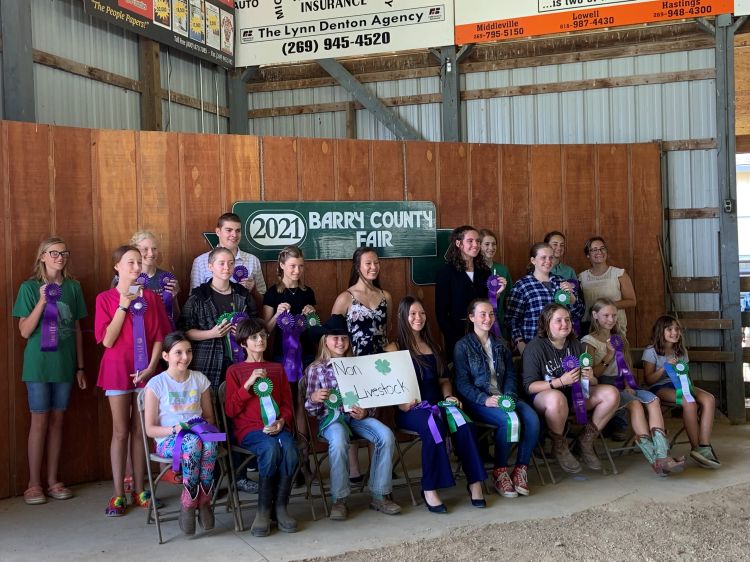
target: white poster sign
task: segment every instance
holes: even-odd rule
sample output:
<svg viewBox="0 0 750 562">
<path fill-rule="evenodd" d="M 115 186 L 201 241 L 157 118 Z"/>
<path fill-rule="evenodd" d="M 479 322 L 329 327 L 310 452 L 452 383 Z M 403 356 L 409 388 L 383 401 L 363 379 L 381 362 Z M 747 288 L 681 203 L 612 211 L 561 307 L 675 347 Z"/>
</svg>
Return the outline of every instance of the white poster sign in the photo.
<svg viewBox="0 0 750 562">
<path fill-rule="evenodd" d="M 750 14 L 750 0 L 735 0 L 734 4 L 735 4 L 734 14 L 737 16 Z"/>
<path fill-rule="evenodd" d="M 343 401 L 345 411 L 350 411 L 352 406 L 358 406 L 362 408 L 370 408 L 408 403 L 421 399 L 415 371 L 409 352 L 405 351 L 392 352 L 359 357 L 333 358 L 332 363 Z"/>
<path fill-rule="evenodd" d="M 453 0 L 247 0 L 235 2 L 237 23 L 236 44 L 236 65 L 240 67 L 362 55 L 452 45 L 454 35 Z"/>
</svg>

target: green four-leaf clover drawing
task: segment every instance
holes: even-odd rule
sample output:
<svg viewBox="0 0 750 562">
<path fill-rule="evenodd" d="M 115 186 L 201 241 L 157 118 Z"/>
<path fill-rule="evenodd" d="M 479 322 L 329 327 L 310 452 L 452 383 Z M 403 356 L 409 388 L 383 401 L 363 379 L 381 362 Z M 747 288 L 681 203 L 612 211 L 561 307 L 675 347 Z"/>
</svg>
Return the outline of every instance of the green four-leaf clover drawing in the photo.
<svg viewBox="0 0 750 562">
<path fill-rule="evenodd" d="M 391 372 L 390 361 L 383 359 L 379 359 L 375 361 L 375 366 L 376 370 L 380 372 L 381 374 L 385 375 Z"/>
</svg>

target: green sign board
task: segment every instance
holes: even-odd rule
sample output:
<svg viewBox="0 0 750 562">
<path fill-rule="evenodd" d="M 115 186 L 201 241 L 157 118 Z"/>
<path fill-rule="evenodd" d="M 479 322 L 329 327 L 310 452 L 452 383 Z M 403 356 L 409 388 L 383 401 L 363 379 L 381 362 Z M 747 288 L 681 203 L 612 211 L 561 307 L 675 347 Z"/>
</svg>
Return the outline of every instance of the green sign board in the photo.
<svg viewBox="0 0 750 562">
<path fill-rule="evenodd" d="M 436 213 L 434 203 L 427 201 L 405 201 L 307 202 L 294 201 L 290 202 L 236 202 L 231 210 L 241 218 L 244 234 L 239 248 L 255 255 L 262 261 L 275 261 L 281 248 L 290 245 L 300 246 L 307 260 L 351 259 L 353 252 L 360 246 L 372 247 L 384 258 L 436 256 Z M 206 233 L 206 238 L 213 247 L 217 243 L 217 238 Z"/>
<path fill-rule="evenodd" d="M 435 284 L 437 271 L 445 264 L 445 255 L 448 249 L 450 236 L 452 229 L 437 229 L 437 252 L 435 256 L 413 258 L 411 261 L 411 274 L 412 282 L 417 285 L 424 285 Z"/>
</svg>

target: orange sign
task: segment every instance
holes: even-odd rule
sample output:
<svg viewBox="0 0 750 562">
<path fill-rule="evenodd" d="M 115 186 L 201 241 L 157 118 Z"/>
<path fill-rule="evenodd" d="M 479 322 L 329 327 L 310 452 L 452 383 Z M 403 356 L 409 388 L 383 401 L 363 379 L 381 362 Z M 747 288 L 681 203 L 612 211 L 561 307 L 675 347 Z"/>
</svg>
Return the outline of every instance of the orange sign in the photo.
<svg viewBox="0 0 750 562">
<path fill-rule="evenodd" d="M 469 2 L 456 2 L 455 8 L 456 14 L 455 43 L 460 44 L 501 41 L 543 35 L 583 31 L 660 21 L 710 17 L 734 12 L 734 0 L 558 0 L 514 1 L 508 4 L 494 0 L 473 0 Z M 488 15 L 494 19 L 477 21 Z"/>
</svg>

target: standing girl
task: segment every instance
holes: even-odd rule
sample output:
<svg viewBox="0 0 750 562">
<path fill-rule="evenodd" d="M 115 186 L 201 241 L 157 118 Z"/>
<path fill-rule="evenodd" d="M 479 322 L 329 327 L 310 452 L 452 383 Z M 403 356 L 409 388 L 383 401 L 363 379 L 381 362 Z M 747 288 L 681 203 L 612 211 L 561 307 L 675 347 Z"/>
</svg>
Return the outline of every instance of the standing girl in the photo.
<svg viewBox="0 0 750 562">
<path fill-rule="evenodd" d="M 170 326 L 161 299 L 151 291 L 137 284 L 136 280 L 141 272 L 141 253 L 135 246 L 120 246 L 113 254 L 114 268 L 118 275 L 118 282 L 115 287 L 101 293 L 96 297 L 95 337 L 105 348 L 100 367 L 97 385 L 104 389 L 112 412 L 113 432 L 110 450 L 114 483 L 114 493 L 104 513 L 112 517 L 124 515 L 126 507 L 123 486 L 123 481 L 129 440 L 133 464 L 135 489 L 132 493 L 132 503 L 150 509 L 152 499 L 149 491 L 144 489 L 145 458 L 135 392 L 144 387 L 146 381 L 154 374 L 161 356 L 161 348 L 164 335 L 169 332 Z"/>
<path fill-rule="evenodd" d="M 684 457 L 677 459 L 671 458 L 659 399 L 651 392 L 637 388 L 631 388 L 626 377 L 623 377 L 623 388 L 620 392 L 619 408 L 627 410 L 636 438 L 636 443 L 655 472 L 660 476 L 665 476 L 671 472 L 681 472 L 684 468 Z M 591 308 L 591 333 L 583 337 L 581 341 L 586 345 L 586 350 L 593 358 L 593 374 L 600 384 L 616 385 L 620 369 L 613 344 L 615 338 L 621 354 L 619 361 L 625 361 L 625 367 L 629 369 L 629 346 L 618 326 L 618 309 L 610 299 L 596 299 Z"/>
<path fill-rule="evenodd" d="M 156 440 L 157 452 L 161 457 L 172 458 L 176 454 L 180 456 L 182 469 L 182 490 L 179 526 L 185 534 L 191 535 L 195 533 L 195 508 L 199 507 L 199 520 L 204 530 L 211 530 L 214 526 L 214 515 L 211 506 L 213 487 L 213 472 L 217 454 L 217 442 L 202 441 L 195 433 L 185 432 L 180 439 L 180 450 L 175 451 L 175 445 L 185 424 L 198 417 L 210 424 L 215 424 L 210 383 L 202 373 L 188 369 L 193 357 L 191 343 L 182 332 L 172 332 L 164 338 L 162 358 L 168 365 L 167 370 L 149 380 L 146 386 L 144 419 L 146 435 Z"/>
<path fill-rule="evenodd" d="M 552 303 L 556 292 L 560 290 L 569 293 L 569 306 L 572 317 L 580 318 L 584 310 L 584 305 L 579 297 L 573 284 L 551 273 L 554 260 L 554 250 L 546 243 L 537 243 L 530 248 L 530 258 L 529 273 L 517 281 L 512 288 L 508 302 L 506 314 L 513 341 L 519 352 L 523 353 L 524 349 L 529 342 L 536 337 L 540 314 L 546 305 Z"/>
<path fill-rule="evenodd" d="M 41 484 L 41 470 L 45 449 L 47 457 L 47 480 L 46 495 L 61 501 L 72 497 L 72 493 L 58 478 L 59 457 L 62 445 L 63 418 L 75 378 L 80 390 L 87 386 L 83 364 L 82 341 L 79 320 L 86 316 L 87 312 L 80 284 L 71 277 L 67 268 L 70 254 L 63 239 L 52 237 L 43 241 L 38 248 L 31 278 L 22 283 L 11 315 L 19 319 L 19 332 L 27 342 L 24 352 L 22 379 L 27 387 L 29 408 L 31 412 L 31 424 L 28 437 L 29 483 L 24 495 L 25 502 L 30 505 L 46 503 L 46 497 Z M 54 325 L 57 329 L 57 343 L 50 346 L 50 328 Z"/>
<path fill-rule="evenodd" d="M 682 329 L 677 319 L 668 315 L 663 315 L 655 322 L 652 333 L 652 344 L 644 350 L 643 357 L 645 379 L 651 390 L 664 401 L 675 402 L 677 398 L 675 387 L 667 372 L 666 365 L 675 366 L 679 361 L 688 362 L 688 354 L 682 339 Z M 691 446 L 690 456 L 703 468 L 719 468 L 721 465 L 710 443 L 715 411 L 715 399 L 713 395 L 691 385 L 690 390 L 695 401 L 682 400 L 683 419 Z"/>
<path fill-rule="evenodd" d="M 441 416 L 434 416 L 432 408 L 442 402 L 449 402 L 458 408 L 462 407 L 460 401 L 454 396 L 449 372 L 431 335 L 423 304 L 417 297 L 406 296 L 399 305 L 397 323 L 397 345 L 393 345 L 393 350 L 403 349 L 410 352 L 416 373 L 422 402 L 400 405 L 396 417 L 398 427 L 418 432 L 422 440 L 422 486 L 426 504 L 430 512 L 443 513 L 447 511 L 438 494 L 438 489 L 455 486 L 449 455 L 446 424 Z M 456 453 L 466 474 L 471 502 L 475 507 L 486 507 L 481 484 L 487 477 L 478 449 L 473 424 L 468 422 L 457 427 L 452 437 Z M 429 426 L 430 417 L 434 420 L 443 441 L 437 444 Z"/>
<path fill-rule="evenodd" d="M 501 277 L 502 289 L 497 296 L 497 305 L 496 320 L 501 329 L 505 337 L 506 326 L 505 325 L 505 308 L 507 299 L 509 292 L 507 289 L 512 286 L 512 279 L 508 267 L 505 265 L 494 261 L 494 257 L 497 249 L 497 238 L 493 231 L 487 229 L 483 229 L 479 231 L 481 243 L 480 242 L 481 253 L 487 266 L 488 266 L 492 274 Z"/>
<path fill-rule="evenodd" d="M 467 412 L 475 419 L 496 426 L 495 439 L 495 457 L 493 475 L 495 489 L 501 495 L 512 498 L 520 495 L 529 495 L 527 474 L 528 464 L 539 437 L 540 425 L 536 412 L 528 405 L 519 399 L 517 388 L 517 376 L 514 371 L 510 350 L 504 340 L 495 336 L 491 331 L 495 318 L 493 307 L 487 299 L 476 299 L 470 303 L 467 312 L 472 331 L 457 343 L 454 355 L 454 366 L 457 390 L 464 399 Z M 519 441 L 516 463 L 512 472 L 508 474 L 508 462 L 513 440 Z"/>
<path fill-rule="evenodd" d="M 553 265 L 551 273 L 560 277 L 564 280 L 576 279 L 576 273 L 572 267 L 561 262 L 566 252 L 566 238 L 560 231 L 552 231 L 545 234 L 543 241 L 553 249 Z"/>
</svg>

